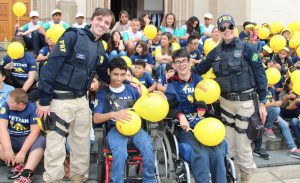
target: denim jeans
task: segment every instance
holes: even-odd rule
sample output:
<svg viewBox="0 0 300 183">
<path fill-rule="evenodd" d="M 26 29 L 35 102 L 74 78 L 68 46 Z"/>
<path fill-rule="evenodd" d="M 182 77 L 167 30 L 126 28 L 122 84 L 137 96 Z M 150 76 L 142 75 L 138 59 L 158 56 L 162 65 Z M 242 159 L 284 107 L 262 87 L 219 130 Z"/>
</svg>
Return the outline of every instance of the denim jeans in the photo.
<svg viewBox="0 0 300 183">
<path fill-rule="evenodd" d="M 113 58 L 117 57 L 126 56 L 127 55 L 125 51 L 120 51 L 119 53 L 115 50 L 113 50 L 109 55 L 109 57 L 108 58 L 110 62 Z"/>
<path fill-rule="evenodd" d="M 115 126 L 108 133 L 107 139 L 108 139 L 109 146 L 112 152 L 113 160 L 112 159 L 111 176 L 110 178 L 112 183 L 124 183 L 124 169 L 126 160 L 128 155 L 127 152 L 127 147 L 128 139 L 130 138 L 135 146 L 140 152 L 142 156 L 142 162 L 143 160 L 142 169 L 142 183 L 156 183 L 154 155 L 151 137 L 150 137 L 148 133 L 142 129 L 138 133 L 133 136 L 129 137 L 123 135 L 119 133 Z"/>
<path fill-rule="evenodd" d="M 226 170 L 224 160 L 226 154 L 224 150 L 224 142 L 217 146 L 211 147 L 203 145 L 197 140 L 192 132 L 187 132 L 180 130 L 177 137 L 180 143 L 185 143 L 189 144 L 192 148 L 191 159 L 191 166 L 194 177 L 196 183 L 208 183 L 210 179 L 209 173 L 211 173 L 211 178 L 213 183 L 226 183 Z"/>
<path fill-rule="evenodd" d="M 272 127 L 274 123 L 277 119 L 280 113 L 280 107 L 274 106 L 269 106 L 271 107 L 267 107 L 267 118 L 265 127 L 268 129 L 272 129 Z"/>
<path fill-rule="evenodd" d="M 160 77 L 161 75 L 165 75 L 166 64 L 161 64 L 154 68 L 154 71 L 153 71 L 156 78 Z"/>
<path fill-rule="evenodd" d="M 288 149 L 292 149 L 298 147 L 295 144 L 295 143 L 292 136 L 291 131 L 290 131 L 288 122 L 287 122 L 279 116 L 278 117 L 278 125 L 280 128 L 282 132 L 284 138 L 288 146 Z"/>
<path fill-rule="evenodd" d="M 300 122 L 298 118 L 292 118 L 292 120 L 291 121 L 295 136 L 296 136 L 296 139 L 299 145 L 300 145 Z"/>
</svg>

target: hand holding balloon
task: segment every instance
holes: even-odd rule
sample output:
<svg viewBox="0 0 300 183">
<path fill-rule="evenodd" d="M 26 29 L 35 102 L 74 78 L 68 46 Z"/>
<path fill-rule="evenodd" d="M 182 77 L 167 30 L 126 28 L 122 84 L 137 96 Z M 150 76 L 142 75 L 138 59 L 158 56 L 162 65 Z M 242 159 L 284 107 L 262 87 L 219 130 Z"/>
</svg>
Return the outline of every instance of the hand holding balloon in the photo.
<svg viewBox="0 0 300 183">
<path fill-rule="evenodd" d="M 113 113 L 113 119 L 116 119 L 114 120 L 119 121 L 123 123 L 126 123 L 126 121 L 130 121 L 131 120 L 131 116 L 127 109 L 125 110 L 121 110 Z"/>
<path fill-rule="evenodd" d="M 191 130 L 189 123 L 185 115 L 183 114 L 181 114 L 179 118 L 181 119 L 179 120 L 181 128 L 187 132 L 190 130 Z"/>
</svg>

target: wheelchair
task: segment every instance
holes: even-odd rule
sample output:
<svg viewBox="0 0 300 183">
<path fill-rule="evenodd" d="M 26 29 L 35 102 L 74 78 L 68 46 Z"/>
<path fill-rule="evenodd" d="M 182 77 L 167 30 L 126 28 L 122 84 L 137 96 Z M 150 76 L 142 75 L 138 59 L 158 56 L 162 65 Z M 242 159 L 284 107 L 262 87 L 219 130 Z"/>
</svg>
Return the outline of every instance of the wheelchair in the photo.
<svg viewBox="0 0 300 183">
<path fill-rule="evenodd" d="M 172 119 L 165 119 L 160 125 L 156 133 L 153 138 L 153 145 L 155 158 L 156 170 L 157 177 L 158 183 L 171 183 L 175 180 L 179 183 L 191 183 L 192 179 L 191 174 L 192 174 L 189 163 L 191 155 L 192 150 L 189 144 L 183 143 L 178 142 L 175 134 L 178 129 L 178 120 Z M 224 158 L 226 169 L 226 175 L 228 183 L 236 183 L 237 178 L 233 161 L 226 155 Z M 227 155 L 227 142 L 225 147 L 225 151 Z"/>
<path fill-rule="evenodd" d="M 112 158 L 112 153 L 108 145 L 107 136 L 109 129 L 106 124 L 102 124 L 104 125 L 100 128 L 100 136 L 98 140 L 98 147 L 97 168 L 97 181 L 100 183 L 109 183 L 110 181 L 110 174 L 113 157 Z M 124 181 L 127 182 L 142 182 L 142 157 L 139 151 L 133 144 L 129 139 L 127 146 L 127 151 L 128 155 L 126 165 L 124 168 L 125 170 L 124 176 L 125 175 Z M 146 132 L 150 134 L 150 124 L 146 123 L 143 120 L 142 125 L 142 127 Z M 135 176 L 129 176 L 130 172 L 134 172 Z M 135 171 L 130 171 L 131 167 L 135 167 Z"/>
</svg>

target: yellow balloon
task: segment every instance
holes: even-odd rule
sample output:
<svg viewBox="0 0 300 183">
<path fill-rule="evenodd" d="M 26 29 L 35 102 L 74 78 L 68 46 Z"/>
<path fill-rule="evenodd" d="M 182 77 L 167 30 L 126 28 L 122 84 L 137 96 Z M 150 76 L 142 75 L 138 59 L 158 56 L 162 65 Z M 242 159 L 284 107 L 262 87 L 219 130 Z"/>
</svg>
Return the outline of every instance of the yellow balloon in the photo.
<svg viewBox="0 0 300 183">
<path fill-rule="evenodd" d="M 296 21 L 289 23 L 288 26 L 291 30 L 292 29 L 293 32 L 300 31 L 300 21 Z"/>
<path fill-rule="evenodd" d="M 180 49 L 181 47 L 179 43 L 177 42 L 172 42 L 172 51 L 175 51 Z"/>
<path fill-rule="evenodd" d="M 140 82 L 137 78 L 133 77 L 132 78 L 132 82 L 138 84 L 140 84 Z"/>
<path fill-rule="evenodd" d="M 268 83 L 269 85 L 273 85 L 279 82 L 281 78 L 281 74 L 279 70 L 275 68 L 269 68 L 266 70 L 266 74 L 268 81 Z"/>
<path fill-rule="evenodd" d="M 131 120 L 129 121 L 122 122 L 120 121 L 116 121 L 116 127 L 118 131 L 122 134 L 126 136 L 132 136 L 136 134 L 141 128 L 141 119 L 138 114 L 133 111 L 128 110 L 128 114 L 129 112 L 131 116 Z"/>
<path fill-rule="evenodd" d="M 293 31 L 292 37 L 296 37 L 296 38 L 300 39 L 300 31 L 295 31 L 294 33 Z"/>
<path fill-rule="evenodd" d="M 281 22 L 277 21 L 273 21 L 275 22 L 272 22 L 271 27 L 271 31 L 273 35 L 277 34 L 281 32 L 284 26 L 283 26 Z"/>
<path fill-rule="evenodd" d="M 300 70 L 297 70 L 293 71 L 290 75 L 290 76 L 292 83 L 300 82 Z"/>
<path fill-rule="evenodd" d="M 26 13 L 26 5 L 24 3 L 20 2 L 16 2 L 15 4 L 14 2 L 13 8 L 13 12 L 16 16 L 21 17 Z"/>
<path fill-rule="evenodd" d="M 283 49 L 286 45 L 286 39 L 281 35 L 277 35 L 273 36 L 270 40 L 270 47 L 275 51 L 273 52 L 278 52 Z"/>
<path fill-rule="evenodd" d="M 24 46 L 19 42 L 13 42 L 9 44 L 7 50 L 7 52 L 10 58 L 12 59 L 16 59 L 23 58 L 24 56 Z"/>
<path fill-rule="evenodd" d="M 225 131 L 226 133 L 225 127 L 221 121 L 215 118 L 210 117 L 208 118 L 202 119 L 201 121 L 197 123 L 194 129 L 194 135 L 199 142 L 204 145 L 209 146 L 214 146 L 218 145 L 224 140 L 225 136 Z"/>
<path fill-rule="evenodd" d="M 296 48 L 296 53 L 299 58 L 300 56 L 300 46 L 298 46 L 297 50 Z"/>
<path fill-rule="evenodd" d="M 234 37 L 239 37 L 239 31 L 237 27 L 235 27 L 234 32 Z"/>
<path fill-rule="evenodd" d="M 149 24 L 151 25 L 147 25 L 144 29 L 144 34 L 146 38 L 151 40 L 155 38 L 157 34 L 157 28 L 153 25 Z"/>
<path fill-rule="evenodd" d="M 127 56 L 121 56 L 121 59 L 122 57 L 125 61 L 127 65 L 127 67 L 130 67 L 131 69 L 132 64 L 132 60 Z"/>
<path fill-rule="evenodd" d="M 138 86 L 141 92 L 141 95 L 144 95 L 148 93 L 148 90 L 145 85 L 141 84 L 138 84 Z"/>
<path fill-rule="evenodd" d="M 50 38 L 53 43 L 56 44 L 58 40 L 62 35 L 65 31 L 65 28 L 60 24 L 56 24 L 54 25 L 50 28 L 48 29 L 46 33 L 46 37 Z"/>
<path fill-rule="evenodd" d="M 204 74 L 200 76 L 204 79 L 212 79 L 216 78 L 215 74 L 213 72 L 212 68 L 211 68 Z"/>
<path fill-rule="evenodd" d="M 195 92 L 194 92 L 196 100 L 199 101 L 203 101 L 207 104 L 211 104 L 218 100 L 220 96 L 221 92 L 220 86 L 219 85 L 215 80 L 211 79 L 203 79 L 196 85 Z"/>
<path fill-rule="evenodd" d="M 261 39 L 267 39 L 270 35 L 270 30 L 266 27 L 261 27 L 258 31 L 258 37 Z"/>
<path fill-rule="evenodd" d="M 206 55 L 218 45 L 212 40 L 210 38 L 208 41 L 207 39 L 204 43 L 203 48 L 205 55 Z"/>
<path fill-rule="evenodd" d="M 296 81 L 298 82 L 293 83 L 292 90 L 295 94 L 300 95 L 300 81 Z"/>
<path fill-rule="evenodd" d="M 41 119 L 40 118 L 36 118 L 38 126 L 39 126 L 40 130 L 46 133 L 49 131 L 44 130 Z"/>
<path fill-rule="evenodd" d="M 293 49 L 297 48 L 300 44 L 300 39 L 297 37 L 293 36 L 289 41 L 289 47 L 293 48 Z"/>
<path fill-rule="evenodd" d="M 158 122 L 164 119 L 167 115 L 169 111 L 169 105 L 167 101 L 164 97 L 159 94 L 155 93 L 148 93 L 148 94 L 141 96 L 136 102 L 133 107 L 133 108 L 139 116 L 143 117 L 142 118 L 151 122 Z"/>
<path fill-rule="evenodd" d="M 102 40 L 102 43 L 105 51 L 107 51 L 108 46 L 106 41 Z"/>
</svg>

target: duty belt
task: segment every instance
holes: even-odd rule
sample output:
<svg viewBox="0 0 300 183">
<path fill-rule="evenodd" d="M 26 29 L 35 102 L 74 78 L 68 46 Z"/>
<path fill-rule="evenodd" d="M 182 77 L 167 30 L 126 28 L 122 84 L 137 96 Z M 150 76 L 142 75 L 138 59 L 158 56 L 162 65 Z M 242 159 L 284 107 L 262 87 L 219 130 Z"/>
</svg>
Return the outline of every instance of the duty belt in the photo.
<svg viewBox="0 0 300 183">
<path fill-rule="evenodd" d="M 241 116 L 237 114 L 235 115 L 232 114 L 222 108 L 221 109 L 221 113 L 228 117 L 229 118 L 235 119 L 239 119 L 240 121 L 249 122 L 250 119 L 247 117 Z M 222 118 L 222 120 L 224 124 L 225 125 L 235 129 L 238 133 L 246 133 L 247 129 L 243 129 L 236 126 L 235 123 L 231 123 L 227 122 L 228 121 L 224 118 Z"/>
<path fill-rule="evenodd" d="M 246 101 L 251 100 L 253 99 L 253 95 L 254 91 L 249 91 L 251 92 L 241 93 L 226 92 L 222 92 L 221 95 L 224 98 L 231 101 Z"/>
<path fill-rule="evenodd" d="M 73 99 L 82 97 L 84 95 L 79 95 L 74 92 L 68 91 L 66 92 L 54 92 L 53 100 L 54 99 L 65 100 L 69 99 Z"/>
</svg>

